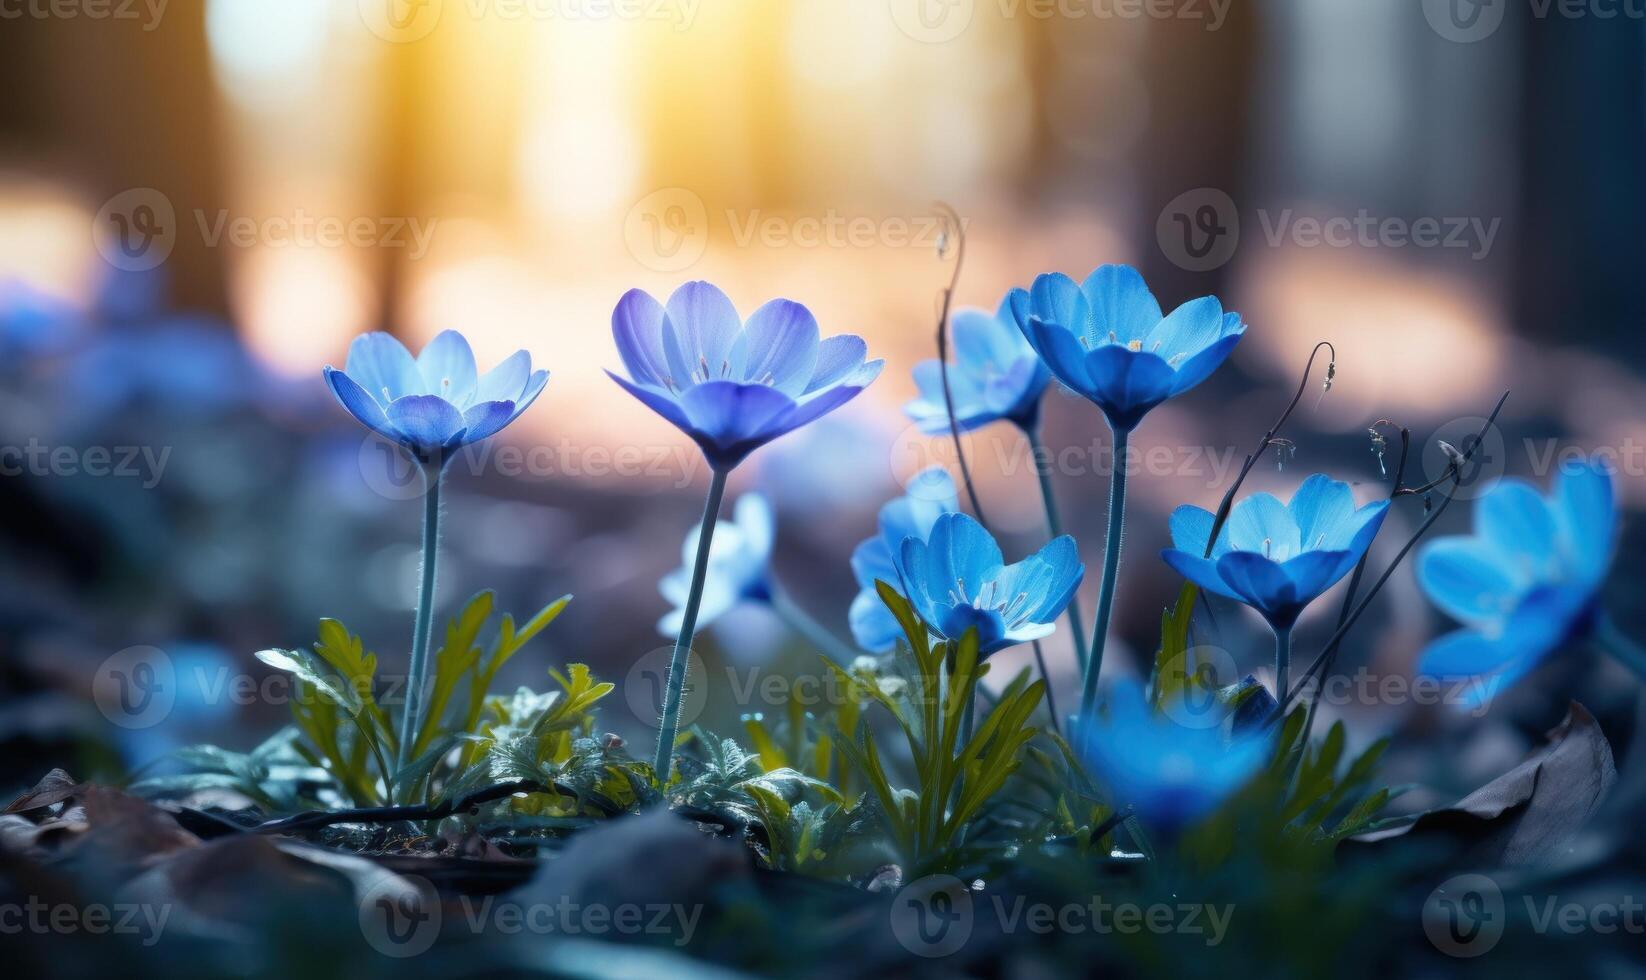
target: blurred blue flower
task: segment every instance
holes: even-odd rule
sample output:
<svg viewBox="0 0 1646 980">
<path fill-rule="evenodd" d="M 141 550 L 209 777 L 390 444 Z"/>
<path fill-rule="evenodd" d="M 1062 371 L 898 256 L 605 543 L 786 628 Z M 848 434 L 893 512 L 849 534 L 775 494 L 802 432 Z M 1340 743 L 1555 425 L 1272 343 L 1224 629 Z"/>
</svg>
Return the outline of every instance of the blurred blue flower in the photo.
<svg viewBox="0 0 1646 980">
<path fill-rule="evenodd" d="M 358 336 L 352 343 L 343 372 L 326 366 L 324 376 L 341 405 L 362 424 L 400 445 L 424 462 L 440 462 L 458 449 L 491 436 L 513 421 L 534 401 L 548 380 L 547 370 L 532 371 L 530 354 L 521 349 L 484 375 L 479 377 L 471 347 L 461 334 L 448 330 L 435 337 L 415 360 L 397 338 L 379 331 Z"/>
<path fill-rule="evenodd" d="M 910 536 L 925 541 L 939 517 L 959 510 L 957 490 L 952 478 L 941 466 L 933 466 L 918 473 L 910 482 L 907 494 L 884 505 L 878 514 L 878 534 L 861 542 L 851 555 L 851 566 L 860 591 L 851 605 L 849 615 L 852 634 L 860 647 L 875 652 L 889 652 L 903 635 L 901 628 L 876 591 L 875 582 L 879 580 L 901 588 L 903 577 L 900 568 L 902 542 Z"/>
<path fill-rule="evenodd" d="M 710 544 L 710 554 L 696 627 L 703 628 L 744 601 L 769 602 L 774 594 L 769 565 L 772 554 L 775 530 L 773 511 L 768 501 L 756 492 L 740 497 L 734 506 L 734 520 L 717 520 Z M 675 607 L 658 622 L 659 633 L 672 638 L 681 630 L 691 579 L 692 569 L 702 529 L 700 523 L 687 534 L 682 551 L 682 566 L 668 573 L 659 583 L 660 593 Z"/>
<path fill-rule="evenodd" d="M 1253 494 L 1234 506 L 1208 558 L 1204 556 L 1214 519 L 1213 514 L 1195 506 L 1180 506 L 1171 516 L 1170 529 L 1175 548 L 1163 550 L 1162 559 L 1190 581 L 1211 592 L 1253 606 L 1277 631 L 1290 629 L 1303 609 L 1351 570 L 1370 545 L 1386 515 L 1389 503 L 1382 500 L 1357 509 L 1348 484 L 1317 474 L 1304 481 L 1287 505 L 1268 493 Z"/>
<path fill-rule="evenodd" d="M 230 695 L 236 663 L 226 649 L 209 642 L 179 641 L 165 646 L 164 660 L 170 666 L 173 690 L 168 693 L 173 697 L 162 722 L 138 728 L 120 727 L 117 738 L 120 754 L 128 766 L 134 768 L 154 765 L 172 752 L 214 737 L 232 725 L 237 706 Z"/>
<path fill-rule="evenodd" d="M 1225 313 L 1216 296 L 1187 301 L 1167 317 L 1137 271 L 1128 266 L 1108 265 L 1098 268 L 1080 285 L 1061 273 L 1040 275 L 1029 292 L 1017 288 L 1007 298 L 1018 326 L 1055 375 L 1063 384 L 1100 406 L 1115 430 L 1131 431 L 1152 407 L 1199 384 L 1225 360 L 1247 328 L 1237 313 Z"/>
<path fill-rule="evenodd" d="M 968 432 L 1005 418 L 1026 431 L 1037 425 L 1041 398 L 1052 375 L 1016 324 L 1008 296 L 994 315 L 974 308 L 958 311 L 953 318 L 954 363 L 949 366 L 949 382 L 959 430 Z M 933 358 L 916 365 L 913 374 L 920 396 L 905 406 L 905 412 L 927 435 L 949 432 L 949 417 L 944 396 L 941 363 Z"/>
<path fill-rule="evenodd" d="M 1085 574 L 1074 540 L 1067 535 L 1054 539 L 1033 555 L 1011 565 L 1004 564 L 1002 552 L 990 534 L 974 518 L 962 513 L 947 513 L 936 519 L 927 541 L 914 535 L 903 540 L 900 553 L 908 598 L 927 626 L 944 639 L 959 640 L 970 627 L 978 631 L 980 657 L 1049 635 Z"/>
<path fill-rule="evenodd" d="M 1106 712 L 1082 721 L 1077 735 L 1082 755 L 1100 781 L 1110 790 L 1115 807 L 1130 805 L 1148 822 L 1169 832 L 1203 816 L 1252 778 L 1267 760 L 1268 739 L 1256 736 L 1226 736 L 1219 727 L 1186 726 L 1151 710 L 1141 684 L 1129 679 L 1115 682 L 1110 689 Z"/>
<path fill-rule="evenodd" d="M 759 446 L 817 419 L 851 400 L 879 375 L 883 361 L 865 362 L 866 344 L 859 336 L 842 335 L 820 340 L 817 321 L 806 307 L 782 298 L 766 303 L 743 322 L 727 296 L 707 282 L 690 282 L 676 290 L 665 307 L 643 290 L 629 290 L 613 312 L 613 334 L 629 378 L 607 371 L 617 383 L 696 441 L 715 471 L 728 472 Z"/>
<path fill-rule="evenodd" d="M 172 316 L 93 332 L 86 347 L 75 352 L 67 365 L 68 379 L 75 395 L 73 408 L 95 417 L 122 411 L 138 402 L 164 410 L 199 414 L 254 403 L 268 392 L 269 376 L 227 324 L 202 316 Z"/>
<path fill-rule="evenodd" d="M 0 278 L 0 352 L 13 356 L 31 356 L 62 348 L 85 324 L 85 315 L 64 297 L 42 290 L 18 278 Z"/>
<path fill-rule="evenodd" d="M 1618 518 L 1612 476 L 1599 460 L 1590 460 L 1561 470 L 1547 499 L 1524 480 L 1503 479 L 1475 504 L 1473 535 L 1442 537 L 1422 548 L 1417 565 L 1418 582 L 1432 603 L 1467 626 L 1437 639 L 1422 653 L 1418 669 L 1425 675 L 1446 678 L 1486 676 L 1495 683 L 1470 686 L 1470 707 L 1522 677 L 1555 650 L 1588 634 L 1599 618 L 1598 593 L 1611 565 Z"/>
</svg>

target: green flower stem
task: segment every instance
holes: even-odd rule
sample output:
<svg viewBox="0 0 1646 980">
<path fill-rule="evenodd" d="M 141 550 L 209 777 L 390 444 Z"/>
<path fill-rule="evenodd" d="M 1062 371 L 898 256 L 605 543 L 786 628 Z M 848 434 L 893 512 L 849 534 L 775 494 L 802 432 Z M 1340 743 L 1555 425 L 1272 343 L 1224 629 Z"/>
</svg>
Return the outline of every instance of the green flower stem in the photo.
<svg viewBox="0 0 1646 980">
<path fill-rule="evenodd" d="M 1099 677 L 1112 611 L 1124 529 L 1124 512 L 1126 485 L 1126 455 L 1130 431 L 1115 428 L 1105 558 L 1090 656 L 1086 665 L 1081 717 L 1090 716 L 1095 709 Z"/>
<path fill-rule="evenodd" d="M 711 550 L 711 544 L 726 485 L 727 473 L 716 469 L 713 474 L 706 503 L 691 582 L 680 631 L 672 654 L 661 718 L 654 767 L 659 786 L 666 786 L 672 773 L 672 751 L 678 734 L 679 720 L 690 643 L 693 638 Z"/>
<path fill-rule="evenodd" d="M 444 472 L 444 460 L 423 464 L 425 509 L 422 536 L 421 579 L 415 616 L 411 657 L 397 750 L 397 770 L 411 761 L 414 745 L 422 726 L 423 697 L 427 683 L 429 647 L 435 596 L 442 485 Z"/>
<path fill-rule="evenodd" d="M 1597 636 L 1603 646 L 1614 658 L 1634 672 L 1642 681 L 1646 683 L 1646 650 L 1619 630 L 1610 616 L 1602 615 L 1597 626 Z"/>
<path fill-rule="evenodd" d="M 1277 699 L 1281 698 L 1288 689 L 1291 654 L 1291 641 L 1292 631 L 1291 627 L 1274 629 L 1276 648 L 1275 659 L 1276 683 Z"/>
<path fill-rule="evenodd" d="M 1050 538 L 1055 539 L 1064 534 L 1052 483 L 1050 469 L 1039 464 L 1045 448 L 1037 426 L 1025 429 L 1040 486 Z M 1066 611 L 1073 638 L 1073 644 L 1080 669 L 1084 674 L 1088 658 L 1084 640 L 1086 633 L 1078 593 L 1071 600 Z"/>
<path fill-rule="evenodd" d="M 826 654 L 841 666 L 848 668 L 860 653 L 847 645 L 795 603 L 784 590 L 774 584 L 771 588 L 770 606 L 790 629 Z"/>
</svg>

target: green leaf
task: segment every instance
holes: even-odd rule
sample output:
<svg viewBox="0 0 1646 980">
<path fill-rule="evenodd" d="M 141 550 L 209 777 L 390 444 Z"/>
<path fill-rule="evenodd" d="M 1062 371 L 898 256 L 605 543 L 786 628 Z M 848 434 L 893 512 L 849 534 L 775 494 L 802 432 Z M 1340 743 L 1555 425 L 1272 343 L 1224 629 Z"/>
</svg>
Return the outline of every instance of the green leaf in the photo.
<svg viewBox="0 0 1646 980">
<path fill-rule="evenodd" d="M 311 686 L 333 703 L 343 708 L 352 716 L 357 714 L 363 709 L 363 703 L 351 685 L 325 673 L 315 661 L 315 656 L 304 651 L 272 648 L 256 652 L 255 657 L 269 666 L 292 674 Z"/>
</svg>

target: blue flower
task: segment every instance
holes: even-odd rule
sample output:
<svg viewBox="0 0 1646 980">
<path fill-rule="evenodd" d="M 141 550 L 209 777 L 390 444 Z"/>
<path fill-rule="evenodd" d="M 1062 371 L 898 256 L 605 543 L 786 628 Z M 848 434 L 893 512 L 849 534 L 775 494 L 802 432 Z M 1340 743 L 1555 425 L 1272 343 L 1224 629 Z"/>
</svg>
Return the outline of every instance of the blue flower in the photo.
<svg viewBox="0 0 1646 980">
<path fill-rule="evenodd" d="M 994 315 L 972 308 L 956 312 L 953 323 L 954 363 L 949 366 L 949 382 L 959 430 L 968 432 L 1005 418 L 1027 431 L 1037 424 L 1041 398 L 1052 375 L 1017 325 L 1007 297 Z M 949 417 L 944 396 L 941 363 L 934 359 L 918 363 L 913 374 L 920 396 L 905 406 L 905 412 L 927 435 L 949 432 Z"/>
<path fill-rule="evenodd" d="M 344 371 L 325 367 L 324 376 L 341 405 L 362 424 L 404 447 L 422 462 L 442 462 L 458 449 L 491 436 L 513 421 L 534 401 L 547 382 L 547 370 L 532 371 L 530 354 L 519 350 L 483 376 L 478 376 L 472 348 L 461 334 L 447 330 L 435 337 L 415 359 L 395 337 L 378 331 L 359 336 L 352 342 Z"/>
<path fill-rule="evenodd" d="M 717 472 L 729 471 L 760 446 L 822 416 L 851 400 L 878 376 L 884 362 L 865 362 L 866 343 L 854 334 L 819 339 L 819 326 L 809 309 L 782 298 L 766 303 L 743 322 L 727 296 L 707 282 L 689 282 L 676 290 L 665 307 L 643 290 L 631 290 L 622 297 L 613 312 L 613 334 L 629 378 L 607 373 L 633 395 L 695 440 Z"/>
<path fill-rule="evenodd" d="M 12 278 L 0 278 L 0 351 L 8 355 L 35 355 L 60 348 L 86 325 L 86 316 L 66 298 L 37 288 L 24 280 Z"/>
<path fill-rule="evenodd" d="M 1587 634 L 1599 617 L 1598 594 L 1612 560 L 1618 517 L 1612 477 L 1599 460 L 1591 460 L 1561 470 L 1547 499 L 1523 480 L 1503 479 L 1475 504 L 1473 535 L 1438 538 L 1420 552 L 1417 567 L 1418 583 L 1435 605 L 1467 626 L 1435 640 L 1420 657 L 1419 670 L 1425 675 L 1446 678 L 1487 677 L 1495 683 L 1470 686 L 1470 708 L 1525 675 L 1556 649 Z"/>
<path fill-rule="evenodd" d="M 1253 494 L 1233 507 L 1209 558 L 1204 557 L 1214 515 L 1198 507 L 1181 506 L 1171 515 L 1170 526 L 1175 548 L 1161 552 L 1164 560 L 1190 581 L 1208 591 L 1253 606 L 1277 631 L 1290 629 L 1304 608 L 1351 570 L 1370 545 L 1386 515 L 1388 502 L 1381 501 L 1356 509 L 1349 485 L 1317 473 L 1303 482 L 1287 505 L 1268 493 Z"/>
<path fill-rule="evenodd" d="M 772 507 L 758 492 L 743 496 L 735 503 L 733 521 L 718 520 L 710 544 L 710 556 L 698 613 L 697 628 L 702 629 L 743 601 L 769 602 L 773 594 L 769 565 L 773 549 L 775 525 Z M 658 632 L 669 638 L 680 632 L 702 525 L 698 524 L 686 537 L 683 547 L 683 565 L 667 574 L 659 583 L 660 593 L 675 607 L 658 622 Z"/>
<path fill-rule="evenodd" d="M 1114 429 L 1130 431 L 1152 407 L 1199 384 L 1226 359 L 1246 329 L 1238 313 L 1225 313 L 1216 296 L 1187 301 L 1166 317 L 1138 272 L 1128 266 L 1108 265 L 1096 269 L 1081 285 L 1061 273 L 1040 275 L 1030 291 L 1014 290 L 1007 299 L 1018 326 L 1061 383 L 1100 406 Z"/>
<path fill-rule="evenodd" d="M 927 540 L 939 516 L 959 511 L 957 490 L 952 478 L 941 466 L 934 466 L 921 471 L 910 481 L 908 493 L 884 505 L 878 515 L 878 534 L 861 542 L 851 556 L 851 566 L 860 591 L 851 605 L 849 616 L 852 633 L 859 646 L 876 653 L 892 650 L 904 632 L 876 592 L 876 581 L 883 581 L 900 587 L 903 580 L 900 565 L 902 542 L 910 537 Z"/>
<path fill-rule="evenodd" d="M 946 513 L 937 518 L 926 541 L 916 535 L 903 539 L 900 552 L 903 576 L 911 604 L 930 629 L 945 640 L 959 640 L 971 627 L 977 629 L 980 657 L 1052 634 L 1055 621 L 1071 600 L 1085 573 L 1074 540 L 1067 535 L 1054 539 L 1035 554 L 1015 564 L 1006 565 L 997 543 L 975 519 L 963 513 Z"/>
<path fill-rule="evenodd" d="M 1217 727 L 1189 727 L 1150 710 L 1142 686 L 1132 679 L 1114 682 L 1107 703 L 1107 712 L 1082 722 L 1078 736 L 1082 755 L 1112 796 L 1115 806 L 1130 805 L 1150 823 L 1168 830 L 1178 828 L 1205 814 L 1246 783 L 1264 765 L 1269 748 L 1268 739 L 1256 736 L 1227 736 Z"/>
</svg>

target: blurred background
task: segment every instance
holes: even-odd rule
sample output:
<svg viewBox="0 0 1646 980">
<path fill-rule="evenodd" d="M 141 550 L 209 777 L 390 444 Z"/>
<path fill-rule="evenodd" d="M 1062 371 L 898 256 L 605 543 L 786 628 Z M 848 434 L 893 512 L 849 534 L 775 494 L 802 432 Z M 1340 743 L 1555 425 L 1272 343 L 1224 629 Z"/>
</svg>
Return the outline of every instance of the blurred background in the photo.
<svg viewBox="0 0 1646 980">
<path fill-rule="evenodd" d="M 523 346 L 553 377 L 533 409 L 450 476 L 438 610 L 488 587 L 517 618 L 570 591 L 570 611 L 510 667 L 506 682 L 544 686 L 546 667 L 582 660 L 615 681 L 660 645 L 658 579 L 677 564 L 708 477 L 687 441 L 611 383 L 610 308 L 630 286 L 663 295 L 688 278 L 717 282 L 745 314 L 775 295 L 809 304 L 827 333 L 859 332 L 888 364 L 881 381 L 843 411 L 760 452 L 734 476 L 732 494 L 761 490 L 777 508 L 777 575 L 799 604 L 845 641 L 850 550 L 915 470 L 954 455 L 907 425 L 912 365 L 933 355 L 938 299 L 958 256 L 935 203 L 952 204 L 965 226 L 958 303 L 994 309 L 1005 290 L 1053 269 L 1080 278 L 1103 262 L 1135 263 L 1167 307 L 1212 292 L 1251 325 L 1228 367 L 1191 394 L 1155 411 L 1134 439 L 1132 508 L 1112 670 L 1144 670 L 1179 584 L 1156 558 L 1173 506 L 1213 504 L 1296 388 L 1314 343 L 1336 345 L 1336 381 L 1322 392 L 1323 358 L 1286 433 L 1294 446 L 1258 465 L 1246 487 L 1283 494 L 1317 469 L 1354 482 L 1363 501 L 1388 493 L 1398 444 L 1379 457 L 1368 429 L 1381 418 L 1412 430 L 1411 483 L 1440 475 L 1438 438 L 1461 444 L 1505 390 L 1514 390 L 1468 496 L 1505 473 L 1547 484 L 1567 448 L 1610 453 L 1630 507 L 1646 504 L 1646 415 L 1638 241 L 1646 209 L 1646 11 L 1608 2 L 1267 0 L 216 0 L 0 0 L 0 461 L 0 782 L 19 789 L 58 763 L 80 776 L 113 775 L 196 740 L 248 749 L 286 717 L 277 697 L 225 695 L 224 679 L 268 680 L 252 651 L 311 642 L 319 616 L 341 618 L 389 665 L 409 647 L 420 507 L 320 382 L 359 331 L 390 330 L 415 350 L 442 328 L 463 330 L 485 367 Z M 1474 720 L 1417 695 L 1352 695 L 1328 706 L 1363 741 L 1386 731 L 1454 741 L 1456 751 L 1403 763 L 1436 800 L 1506 768 L 1578 693 L 1604 711 L 1608 679 L 1564 664 Z M 1051 394 L 1045 432 L 1066 520 L 1094 567 L 1102 548 L 1109 433 L 1090 404 Z M 1401 571 L 1347 647 L 1339 669 L 1384 685 L 1405 680 L 1426 639 L 1448 626 Z M 1033 467 L 1015 431 L 999 425 L 967 440 L 987 508 L 1013 559 L 1044 543 Z M 724 617 L 700 645 L 710 671 L 814 673 L 816 652 L 762 607 Z M 132 646 L 156 647 L 175 672 L 175 706 L 156 724 L 113 724 L 95 689 Z M 1267 633 L 1243 610 L 1218 604 L 1198 627 L 1244 671 L 1266 671 Z M 1627 631 L 1646 627 L 1627 600 L 1641 580 L 1640 531 L 1626 521 L 1614 603 Z M 748 710 L 715 681 L 701 722 L 726 731 Z M 1390 520 L 1373 554 L 1389 558 L 1423 515 L 1412 498 Z M 1303 623 L 1299 656 L 1313 656 L 1337 612 L 1329 597 Z M 1062 631 L 1046 647 L 1069 704 L 1075 698 L 1070 640 Z M 617 704 L 606 724 L 640 738 L 644 720 Z M 1456 507 L 1441 530 L 1466 530 L 1468 507 Z"/>
</svg>

